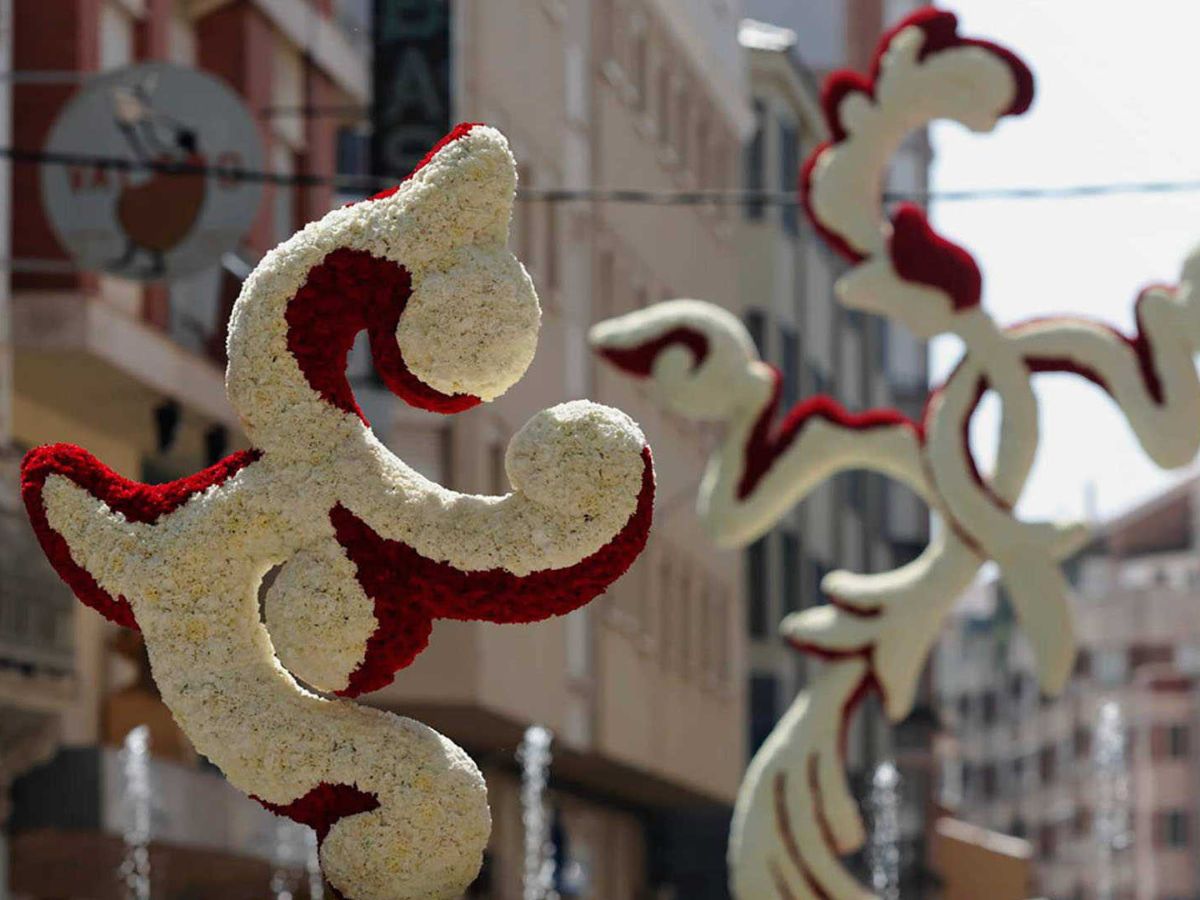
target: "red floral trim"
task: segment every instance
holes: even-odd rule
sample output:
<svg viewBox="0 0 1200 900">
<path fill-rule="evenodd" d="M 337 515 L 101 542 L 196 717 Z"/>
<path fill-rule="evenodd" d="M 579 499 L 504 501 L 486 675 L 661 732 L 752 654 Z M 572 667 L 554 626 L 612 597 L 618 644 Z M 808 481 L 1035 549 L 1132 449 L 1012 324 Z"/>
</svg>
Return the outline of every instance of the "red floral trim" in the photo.
<svg viewBox="0 0 1200 900">
<path fill-rule="evenodd" d="M 776 829 L 789 860 L 796 869 L 811 893 L 819 900 L 831 900 L 830 896 L 818 881 L 805 863 L 799 849 L 798 843 L 787 805 L 787 772 L 777 771 L 772 783 Z M 775 872 L 778 889 L 785 898 L 789 895 Z"/>
<path fill-rule="evenodd" d="M 22 495 L 34 532 L 51 564 L 80 600 L 117 624 L 134 629 L 138 627 L 128 601 L 122 595 L 115 598 L 102 589 L 91 574 L 75 562 L 65 539 L 48 524 L 43 497 L 44 484 L 50 475 L 62 475 L 131 522 L 153 524 L 182 506 L 192 497 L 226 481 L 261 457 L 261 452 L 256 450 L 240 451 L 189 477 L 159 485 L 146 485 L 120 476 L 82 448 L 67 443 L 38 447 L 28 453 L 22 463 Z"/>
<path fill-rule="evenodd" d="M 392 196 L 399 190 L 401 185 L 410 180 L 420 171 L 428 165 L 437 154 L 449 144 L 465 136 L 476 127 L 480 127 L 485 123 L 460 123 L 448 134 L 438 141 L 417 166 L 395 186 L 386 189 L 368 198 L 348 205 L 385 199 Z"/>
<path fill-rule="evenodd" d="M 658 355 L 670 346 L 682 345 L 691 351 L 693 358 L 693 371 L 704 363 L 709 353 L 709 341 L 702 332 L 684 325 L 669 331 L 657 339 L 629 348 L 606 348 L 599 351 L 599 355 L 621 370 L 634 377 L 649 377 L 652 373 L 653 364 Z"/>
<path fill-rule="evenodd" d="M 322 782 L 301 797 L 286 804 L 273 804 L 251 794 L 252 799 L 271 812 L 312 828 L 317 833 L 318 843 L 323 843 L 333 825 L 342 818 L 375 810 L 381 805 L 376 794 L 363 791 L 351 785 Z"/>
<path fill-rule="evenodd" d="M 930 225 L 924 211 L 910 203 L 905 203 L 898 208 L 892 219 L 892 233 L 887 245 L 892 264 L 900 278 L 906 281 L 930 286 L 949 295 L 956 312 L 979 306 L 982 292 L 982 275 L 973 257 L 967 250 L 938 234 Z"/>
<path fill-rule="evenodd" d="M 644 547 L 653 516 L 654 476 L 651 453 L 648 447 L 643 450 L 643 478 L 636 509 L 620 532 L 605 546 L 575 565 L 518 576 L 501 569 L 467 572 L 421 555 L 405 542 L 384 539 L 340 503 L 329 513 L 338 541 L 357 568 L 357 580 L 373 601 L 378 627 L 368 641 L 364 657 L 340 695 L 350 697 L 385 686 L 426 647 L 434 618 L 512 623 L 535 622 L 579 608 L 603 592 L 613 582 L 625 573 Z"/>
<path fill-rule="evenodd" d="M 813 799 L 813 807 L 819 830 L 827 846 L 837 853 L 837 845 L 825 811 L 823 795 L 820 784 L 819 773 L 819 758 L 815 753 L 808 756 L 807 776 L 810 793 Z"/>
<path fill-rule="evenodd" d="M 743 500 L 751 494 L 779 456 L 785 453 L 811 419 L 822 419 L 853 430 L 863 430 L 900 425 L 911 428 L 920 436 L 921 430 L 918 425 L 894 409 L 872 409 L 859 413 L 851 413 L 833 398 L 826 395 L 814 396 L 794 406 L 776 430 L 772 432 L 772 424 L 776 414 L 781 394 L 782 378 L 778 370 L 771 367 L 774 382 L 772 397 L 764 406 L 748 439 L 744 452 L 744 466 L 737 492 L 737 500 Z"/>
<path fill-rule="evenodd" d="M 828 595 L 826 599 L 830 605 L 853 617 L 861 619 L 873 619 L 881 617 L 883 613 L 882 607 L 864 607 L 856 605 L 836 595 Z"/>
<path fill-rule="evenodd" d="M 480 398 L 464 394 L 446 395 L 424 383 L 408 369 L 396 340 L 395 330 L 411 294 L 411 275 L 403 266 L 363 251 L 343 248 L 330 252 L 321 263 L 310 270 L 305 282 L 289 302 L 285 314 L 288 327 L 287 344 L 310 386 L 333 406 L 369 422 L 358 407 L 345 373 L 347 356 L 358 333 L 367 329 L 376 370 L 389 390 L 414 407 L 451 415 L 480 404 Z"/>
</svg>

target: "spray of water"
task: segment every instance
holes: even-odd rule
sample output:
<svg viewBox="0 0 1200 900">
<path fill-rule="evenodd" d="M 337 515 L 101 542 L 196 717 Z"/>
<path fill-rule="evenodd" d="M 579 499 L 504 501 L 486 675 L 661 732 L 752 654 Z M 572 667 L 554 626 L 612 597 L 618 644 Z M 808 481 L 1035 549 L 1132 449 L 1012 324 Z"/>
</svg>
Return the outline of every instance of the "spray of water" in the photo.
<svg viewBox="0 0 1200 900">
<path fill-rule="evenodd" d="M 878 766 L 873 773 L 867 805 L 871 821 L 871 829 L 866 855 L 873 889 L 880 900 L 899 900 L 901 859 L 900 844 L 900 775 L 894 763 L 886 761 Z"/>
<path fill-rule="evenodd" d="M 298 870 L 307 853 L 308 834 L 312 830 L 284 818 L 280 817 L 275 819 L 272 846 L 272 874 L 270 884 L 271 897 L 275 900 L 293 900 L 299 877 Z"/>
<path fill-rule="evenodd" d="M 305 828 L 305 866 L 307 877 L 310 900 L 324 900 L 324 883 L 320 867 L 319 852 L 319 846 L 315 830 Z"/>
<path fill-rule="evenodd" d="M 123 833 L 125 852 L 118 874 L 128 900 L 150 900 L 151 892 L 149 847 L 152 823 L 152 789 L 149 752 L 150 734 L 148 725 L 134 727 L 125 737 L 120 759 L 124 783 L 123 808 Z"/>
<path fill-rule="evenodd" d="M 552 900 L 557 896 L 554 889 L 555 871 L 554 857 L 550 843 L 550 824 L 545 802 L 545 794 L 551 757 L 552 731 L 540 726 L 531 726 L 526 731 L 518 752 L 518 758 L 522 767 L 521 802 L 525 841 L 523 900 Z"/>
<path fill-rule="evenodd" d="M 1131 807 L 1130 778 L 1126 753 L 1126 732 L 1121 705 L 1115 700 L 1107 700 L 1098 706 L 1092 750 L 1092 765 L 1095 784 L 1095 809 L 1093 823 L 1093 841 L 1096 853 L 1096 900 L 1115 900 L 1119 893 L 1125 861 L 1125 851 L 1131 846 Z"/>
</svg>

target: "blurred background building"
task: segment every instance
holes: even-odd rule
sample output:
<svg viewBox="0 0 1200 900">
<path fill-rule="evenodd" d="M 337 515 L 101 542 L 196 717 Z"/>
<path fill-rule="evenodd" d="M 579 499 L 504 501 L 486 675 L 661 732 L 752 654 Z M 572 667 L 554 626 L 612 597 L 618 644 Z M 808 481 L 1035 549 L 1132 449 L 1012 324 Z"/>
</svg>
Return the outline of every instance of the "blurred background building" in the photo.
<svg viewBox="0 0 1200 900">
<path fill-rule="evenodd" d="M 740 232 L 743 317 L 762 353 L 783 375 L 783 408 L 813 394 L 830 393 L 849 408 L 894 407 L 919 420 L 928 386 L 927 347 L 895 323 L 842 308 L 833 297 L 833 285 L 846 265 L 817 235 L 799 208 L 753 203 L 744 207 Z M 746 552 L 747 627 L 750 647 L 750 747 L 757 748 L 817 667 L 779 639 L 776 625 L 785 615 L 824 601 L 819 582 L 831 570 L 882 571 L 902 565 L 918 555 L 929 539 L 926 505 L 908 490 L 873 473 L 853 471 L 824 485 Z M 744 152 L 744 183 L 747 190 L 786 193 L 796 189 L 800 162 L 828 136 L 820 102 L 820 81 L 832 68 L 866 69 L 879 34 L 919 3 L 849 2 L 795 3 L 747 0 L 746 11 L 757 18 L 744 19 L 739 32 L 750 75 L 755 130 Z M 928 704 L 925 698 L 909 724 L 893 731 L 873 695 L 853 723 L 847 756 L 852 778 L 864 788 L 877 764 L 893 760 L 901 768 L 904 892 L 921 891 L 929 807 Z M 927 190 L 931 150 L 924 133 L 913 136 L 898 154 L 888 187 L 915 196 Z"/>
<path fill-rule="evenodd" d="M 942 715 L 956 739 L 941 742 L 945 800 L 963 818 L 1033 842 L 1039 891 L 1052 897 L 1180 900 L 1200 893 L 1196 848 L 1200 795 L 1200 609 L 1200 565 L 1196 541 L 1200 485 L 1194 478 L 1099 528 L 1094 542 L 1072 563 L 1079 653 L 1074 674 L 1061 700 L 1040 699 L 1029 644 L 1015 630 L 1013 612 L 1001 585 L 982 585 L 960 614 L 939 650 L 935 670 Z"/>
<path fill-rule="evenodd" d="M 670 206 L 540 199 L 540 191 L 577 188 L 794 190 L 798 162 L 823 136 L 815 79 L 842 63 L 862 67 L 878 33 L 912 4 L 640 0 L 419 1 L 351 0 L 0 0 L 0 103 L 0 145 L 39 151 L 63 106 L 93 74 L 158 59 L 219 75 L 257 119 L 269 181 L 244 239 L 202 272 L 168 282 L 138 282 L 77 268 L 56 237 L 45 212 L 38 164 L 0 161 L 0 450 L 0 808 L 13 897 L 117 897 L 125 779 L 117 749 L 133 726 L 150 726 L 155 801 L 152 852 L 156 897 L 260 898 L 282 866 L 302 897 L 301 861 L 280 857 L 276 822 L 228 786 L 194 753 L 156 696 L 140 643 L 76 602 L 43 560 L 15 496 L 15 463 L 28 447 L 55 440 L 80 443 L 124 475 L 156 483 L 189 474 L 245 443 L 223 391 L 225 323 L 244 277 L 266 250 L 333 206 L 364 193 L 349 176 L 401 176 L 455 120 L 488 121 L 510 137 L 527 197 L 518 204 L 512 243 L 536 281 L 545 312 L 539 354 L 526 378 L 499 402 L 447 419 L 406 408 L 380 387 L 360 346 L 349 360 L 357 397 L 381 439 L 420 472 L 459 491 L 503 493 L 506 441 L 534 410 L 581 395 L 622 408 L 641 423 L 655 449 L 660 482 L 654 534 L 640 561 L 607 595 L 574 615 L 529 628 L 438 622 L 429 651 L 370 702 L 429 722 L 477 758 L 490 783 L 495 827 L 487 864 L 472 897 L 518 898 L 524 855 L 516 745 L 534 722 L 555 732 L 549 796 L 564 873 L 560 894 L 609 900 L 725 897 L 724 847 L 730 807 L 747 758 L 807 678 L 803 661 L 779 642 L 773 627 L 786 612 L 819 602 L 819 577 L 839 565 L 863 571 L 894 567 L 915 555 L 927 537 L 927 516 L 914 499 L 871 477 L 846 478 L 823 490 L 747 554 L 715 552 L 692 512 L 702 468 L 715 434 L 660 411 L 637 385 L 595 364 L 583 348 L 590 322 L 669 298 L 692 295 L 728 305 L 744 317 L 765 356 L 783 370 L 788 401 L 829 390 L 851 408 L 894 404 L 917 416 L 926 390 L 925 347 L 881 321 L 841 311 L 830 295 L 839 267 L 792 206 Z M 853 732 L 851 765 L 861 780 L 883 758 L 900 762 L 906 783 L 906 860 L 921 860 L 927 728 L 889 732 L 870 708 Z M 918 135 L 895 167 L 893 188 L 924 190 L 930 151 Z M 81 183 L 113 177 L 110 169 L 81 167 Z"/>
</svg>

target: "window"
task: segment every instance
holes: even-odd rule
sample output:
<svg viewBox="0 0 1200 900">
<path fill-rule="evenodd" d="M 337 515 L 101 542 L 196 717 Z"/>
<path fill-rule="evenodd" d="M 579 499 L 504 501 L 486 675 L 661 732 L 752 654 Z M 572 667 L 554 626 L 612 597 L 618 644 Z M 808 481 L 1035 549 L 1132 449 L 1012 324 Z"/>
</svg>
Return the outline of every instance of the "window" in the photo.
<svg viewBox="0 0 1200 900">
<path fill-rule="evenodd" d="M 542 205 L 545 211 L 545 243 L 544 266 L 544 288 L 549 291 L 557 291 L 559 284 L 559 252 L 560 248 L 558 230 L 558 203 L 549 202 Z"/>
<path fill-rule="evenodd" d="M 1040 843 L 1040 855 L 1043 860 L 1050 860 L 1054 859 L 1057 853 L 1057 837 L 1054 825 L 1043 825 L 1040 830 L 1039 845 Z"/>
<path fill-rule="evenodd" d="M 494 495 L 505 495 L 509 490 L 505 464 L 506 450 L 506 444 L 502 441 L 496 441 L 491 444 L 490 451 L 490 492 Z"/>
<path fill-rule="evenodd" d="M 615 24 L 616 18 L 613 0 L 598 0 L 598 12 L 597 17 L 600 23 L 599 44 L 603 59 L 609 59 L 613 57 L 616 43 L 615 38 Z"/>
<path fill-rule="evenodd" d="M 636 101 L 639 110 L 646 111 L 649 107 L 648 39 L 644 27 L 638 31 L 634 39 L 632 67 L 632 80 L 637 93 Z"/>
<path fill-rule="evenodd" d="M 370 172 L 369 150 L 370 144 L 369 133 L 359 126 L 347 126 L 338 128 L 336 136 L 336 171 L 340 174 L 365 175 Z"/>
<path fill-rule="evenodd" d="M 990 801 L 996 797 L 997 791 L 997 775 L 994 763 L 985 763 L 982 767 L 982 792 L 984 801 Z"/>
<path fill-rule="evenodd" d="M 1156 814 L 1156 836 L 1158 845 L 1173 848 L 1185 848 L 1189 845 L 1190 817 L 1186 810 L 1174 809 Z"/>
<path fill-rule="evenodd" d="M 747 585 L 748 623 L 749 634 L 753 638 L 765 638 L 769 629 L 768 618 L 767 545 L 766 538 L 761 538 L 748 548 L 746 562 Z"/>
<path fill-rule="evenodd" d="M 609 317 L 614 309 L 615 273 L 615 259 L 612 251 L 605 251 L 600 254 L 597 286 L 598 294 L 597 301 L 594 305 L 596 318 L 600 319 Z"/>
<path fill-rule="evenodd" d="M 754 675 L 750 681 L 750 729 L 748 750 L 751 755 L 758 749 L 774 727 L 777 719 L 779 685 L 776 676 Z"/>
<path fill-rule="evenodd" d="M 1153 726 L 1150 733 L 1152 758 L 1156 760 L 1169 759 L 1183 759 L 1188 756 L 1189 740 L 1189 727 L 1185 724 L 1176 724 L 1168 725 L 1161 724 Z"/>
<path fill-rule="evenodd" d="M 521 262 L 528 268 L 534 268 L 533 258 L 535 253 L 534 242 L 533 212 L 535 205 L 527 199 L 517 203 L 515 219 L 516 253 Z M 532 189 L 535 185 L 534 175 L 528 166 L 522 165 L 518 167 L 518 183 L 521 189 Z"/>
<path fill-rule="evenodd" d="M 781 331 L 781 367 L 784 408 L 789 409 L 798 402 L 800 391 L 800 348 L 799 337 L 796 330 L 784 327 Z"/>
<path fill-rule="evenodd" d="M 751 309 L 744 314 L 745 325 L 761 357 L 766 358 L 766 319 L 764 314 L 761 310 Z"/>
<path fill-rule="evenodd" d="M 982 716 L 985 727 L 989 727 L 995 724 L 997 716 L 997 708 L 996 695 L 993 690 L 986 690 L 982 696 Z"/>
<path fill-rule="evenodd" d="M 658 101 L 657 101 L 660 137 L 665 146 L 670 146 L 673 140 L 671 99 L 671 76 L 669 68 L 664 64 L 658 69 Z"/>
<path fill-rule="evenodd" d="M 669 666 L 676 626 L 674 605 L 676 597 L 676 591 L 674 567 L 669 556 L 664 553 L 659 570 L 659 636 L 660 662 L 664 667 Z"/>
<path fill-rule="evenodd" d="M 797 612 L 802 608 L 800 558 L 800 544 L 798 536 L 789 530 L 781 533 L 781 569 L 783 589 L 783 600 L 785 613 Z"/>
<path fill-rule="evenodd" d="M 1128 671 L 1128 660 L 1124 649 L 1100 649 L 1093 654 L 1094 671 L 1097 679 L 1102 686 L 1110 686 L 1122 683 L 1126 679 Z"/>
<path fill-rule="evenodd" d="M 691 103 L 691 97 L 688 89 L 684 87 L 678 91 L 676 104 L 678 109 L 677 117 L 676 142 L 676 149 L 681 166 L 685 168 L 690 164 L 690 130 L 692 126 Z"/>
<path fill-rule="evenodd" d="M 814 559 L 807 568 L 808 578 L 805 589 L 805 606 L 814 606 L 824 603 L 825 599 L 821 589 L 821 584 L 826 574 L 830 571 L 829 567 Z"/>
<path fill-rule="evenodd" d="M 1081 805 L 1076 809 L 1074 817 L 1074 832 L 1077 837 L 1085 837 L 1091 832 L 1092 826 L 1092 814 L 1090 809 L 1086 806 Z"/>
<path fill-rule="evenodd" d="M 745 186 L 747 191 L 752 193 L 765 191 L 766 146 L 765 142 L 764 125 L 766 112 L 763 100 L 754 101 L 755 129 L 752 136 L 745 149 Z M 746 204 L 745 213 L 747 219 L 753 221 L 763 220 L 766 206 L 760 201 L 753 201 Z"/>
<path fill-rule="evenodd" d="M 675 665 L 677 671 L 685 673 L 690 670 L 694 662 L 694 652 L 692 626 L 692 593 L 693 581 L 690 564 L 680 566 L 679 583 L 676 593 L 677 603 L 677 612 L 675 618 L 675 632 L 670 641 L 676 650 Z"/>
<path fill-rule="evenodd" d="M 1045 784 L 1052 782 L 1056 776 L 1056 757 L 1053 747 L 1045 747 L 1040 751 L 1039 758 L 1039 772 L 1042 783 Z"/>
<path fill-rule="evenodd" d="M 706 119 L 700 118 L 696 128 L 695 152 L 697 183 L 700 187 L 709 187 L 712 176 L 709 144 L 710 140 L 709 125 Z"/>
<path fill-rule="evenodd" d="M 713 594 L 714 609 L 713 614 L 713 639 L 715 651 L 715 657 L 714 661 L 716 674 L 719 683 L 723 685 L 728 684 L 731 674 L 731 665 L 729 641 L 729 601 L 728 594 L 723 590 Z"/>
<path fill-rule="evenodd" d="M 706 684 L 715 679 L 717 649 L 715 643 L 715 618 L 716 608 L 713 589 L 706 583 L 700 587 L 698 594 L 698 615 L 697 650 L 699 658 L 698 666 Z"/>
<path fill-rule="evenodd" d="M 1075 753 L 1078 758 L 1085 758 L 1090 756 L 1091 748 L 1091 732 L 1085 727 L 1081 726 L 1076 728 L 1074 737 Z"/>
<path fill-rule="evenodd" d="M 289 238 L 296 230 L 297 220 L 295 203 L 297 188 L 291 184 L 281 183 L 273 186 L 271 190 L 273 197 L 273 223 L 276 242 L 281 242 Z M 295 154 L 280 142 L 273 151 L 274 173 L 283 176 L 292 176 L 295 171 Z"/>
<path fill-rule="evenodd" d="M 808 364 L 809 379 L 811 384 L 811 392 L 817 395 L 831 393 L 831 378 L 813 363 Z"/>
<path fill-rule="evenodd" d="M 849 507 L 861 516 L 865 514 L 866 508 L 867 481 L 865 472 L 861 470 L 854 470 L 844 474 L 840 478 L 844 486 L 845 500 Z"/>
<path fill-rule="evenodd" d="M 1169 727 L 1168 734 L 1168 751 L 1170 758 L 1181 759 L 1188 756 L 1190 740 L 1189 727 L 1185 724 L 1176 724 Z"/>
<path fill-rule="evenodd" d="M 779 159 L 779 180 L 780 190 L 790 193 L 797 186 L 800 163 L 799 158 L 799 139 L 797 127 L 781 119 L 778 124 L 780 154 Z M 781 209 L 781 223 L 787 234 L 798 235 L 799 211 L 796 204 L 786 204 Z"/>
</svg>

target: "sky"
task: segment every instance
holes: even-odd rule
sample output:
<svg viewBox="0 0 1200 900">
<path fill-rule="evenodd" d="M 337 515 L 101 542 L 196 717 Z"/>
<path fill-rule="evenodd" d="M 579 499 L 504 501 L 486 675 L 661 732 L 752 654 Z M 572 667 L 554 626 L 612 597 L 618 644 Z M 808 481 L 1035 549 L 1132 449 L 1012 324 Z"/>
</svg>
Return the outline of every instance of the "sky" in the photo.
<svg viewBox="0 0 1200 900">
<path fill-rule="evenodd" d="M 1037 100 L 1026 116 L 1006 120 L 989 135 L 974 135 L 953 124 L 934 126 L 934 190 L 1149 181 L 1200 180 L 1200 117 L 1197 113 L 1196 39 L 1200 32 L 1200 4 L 1192 0 L 1143 0 L 1136 7 L 1085 0 L 958 0 L 947 6 L 959 14 L 961 33 L 1007 44 L 1031 65 L 1037 79 Z M 1142 284 L 1176 281 L 1183 258 L 1200 242 L 1200 196 L 1200 192 L 1079 199 L 936 202 L 932 214 L 939 231 L 974 252 L 985 275 L 984 305 L 1001 324 L 1058 312 L 1101 318 L 1132 334 L 1134 298 Z M 1076 377 L 1058 375 L 1037 377 L 1042 433 L 1037 461 L 1017 511 L 1027 518 L 1086 518 L 1091 509 L 1102 519 L 1116 515 L 1180 479 L 1181 472 L 1164 473 L 1146 458 L 1120 414 L 1102 392 Z M 999 407 L 986 400 L 972 427 L 972 441 L 981 462 L 992 459 Z M 962 349 L 953 339 L 940 338 L 932 349 L 932 369 L 938 381 L 949 371 Z"/>
</svg>

